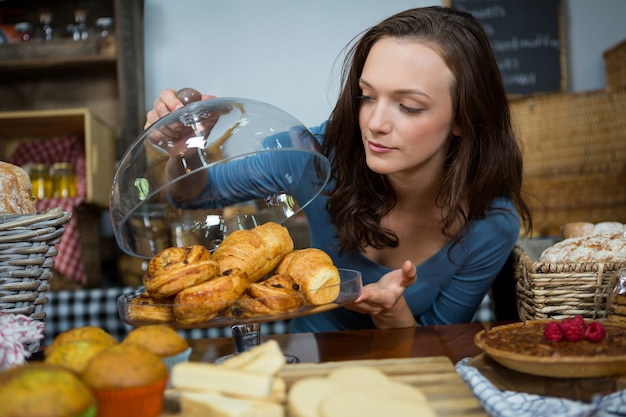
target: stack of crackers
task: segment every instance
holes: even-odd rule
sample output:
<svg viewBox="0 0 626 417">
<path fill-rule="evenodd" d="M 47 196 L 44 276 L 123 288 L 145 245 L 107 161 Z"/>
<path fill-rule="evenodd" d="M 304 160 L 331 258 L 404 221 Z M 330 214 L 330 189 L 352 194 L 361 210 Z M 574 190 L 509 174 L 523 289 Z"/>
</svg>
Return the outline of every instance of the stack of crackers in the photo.
<svg viewBox="0 0 626 417">
<path fill-rule="evenodd" d="M 621 269 L 616 272 L 611 279 L 609 286 L 610 291 L 607 302 L 607 320 L 609 321 L 626 322 L 626 269 Z"/>
</svg>

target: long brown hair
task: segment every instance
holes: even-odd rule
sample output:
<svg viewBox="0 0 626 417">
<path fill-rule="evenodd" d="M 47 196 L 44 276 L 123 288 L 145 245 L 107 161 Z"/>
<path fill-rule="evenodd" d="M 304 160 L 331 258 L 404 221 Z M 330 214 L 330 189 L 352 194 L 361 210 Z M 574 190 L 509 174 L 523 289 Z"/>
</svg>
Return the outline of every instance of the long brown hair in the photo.
<svg viewBox="0 0 626 417">
<path fill-rule="evenodd" d="M 530 211 L 521 195 L 522 177 L 522 157 L 520 148 L 511 125 L 509 106 L 497 64 L 487 37 L 477 20 L 472 15 L 453 9 L 434 6 L 408 10 L 389 17 L 366 31 L 348 51 L 343 67 L 341 92 L 328 124 L 323 144 L 324 153 L 331 159 L 333 178 L 337 185 L 329 197 L 327 209 L 340 238 L 342 250 L 363 250 L 367 245 L 378 249 L 398 246 L 397 235 L 380 225 L 381 218 L 395 208 L 396 198 L 385 176 L 373 172 L 367 167 L 358 120 L 360 97 L 359 79 L 371 47 L 384 36 L 424 42 L 436 49 L 456 78 L 451 90 L 455 120 L 462 134 L 452 140 L 448 152 L 442 186 L 436 201 L 442 209 L 442 232 L 457 243 L 464 235 L 464 228 L 454 236 L 449 231 L 459 219 L 464 226 L 470 220 L 483 218 L 497 197 L 510 197 L 528 231 L 532 226 Z"/>
</svg>

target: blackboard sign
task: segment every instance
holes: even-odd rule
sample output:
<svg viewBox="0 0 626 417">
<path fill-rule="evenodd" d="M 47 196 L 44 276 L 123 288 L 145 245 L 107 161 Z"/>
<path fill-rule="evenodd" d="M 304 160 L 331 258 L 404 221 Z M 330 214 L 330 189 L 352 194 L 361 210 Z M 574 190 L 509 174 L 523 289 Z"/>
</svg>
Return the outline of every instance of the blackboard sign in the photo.
<svg viewBox="0 0 626 417">
<path fill-rule="evenodd" d="M 540 92 L 561 92 L 565 87 L 561 43 L 560 16 L 560 0 L 448 0 L 451 7 L 470 13 L 478 19 L 488 35 L 498 63 L 507 94 L 528 94 Z"/>
</svg>

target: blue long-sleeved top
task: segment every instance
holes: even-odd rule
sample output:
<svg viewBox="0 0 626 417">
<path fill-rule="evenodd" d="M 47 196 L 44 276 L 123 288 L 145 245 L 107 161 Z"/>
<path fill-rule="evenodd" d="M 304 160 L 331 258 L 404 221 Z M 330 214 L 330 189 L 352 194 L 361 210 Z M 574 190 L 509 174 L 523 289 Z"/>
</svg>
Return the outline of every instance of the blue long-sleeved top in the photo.
<svg viewBox="0 0 626 417">
<path fill-rule="evenodd" d="M 404 293 L 407 303 L 417 321 L 423 325 L 469 322 L 510 254 L 518 238 L 520 227 L 519 217 L 511 200 L 500 198 L 495 200 L 483 219 L 470 221 L 463 239 L 451 249 L 451 241 L 431 258 L 417 266 L 417 282 L 406 289 Z M 311 202 L 304 207 L 310 230 L 311 246 L 324 250 L 331 256 L 337 267 L 361 271 L 364 285 L 375 282 L 391 269 L 375 263 L 359 252 L 348 252 L 339 257 L 339 241 L 326 209 L 327 196 L 323 192 L 316 196 L 310 191 L 316 187 L 303 186 L 303 181 L 315 180 L 316 176 L 311 174 L 312 170 L 320 168 L 310 154 L 287 149 L 277 152 L 261 153 L 237 163 L 211 167 L 207 187 L 194 206 L 209 202 L 214 206 L 221 206 L 273 194 L 279 191 L 292 195 L 300 202 Z M 294 332 L 312 332 L 370 328 L 374 326 L 370 316 L 340 308 L 331 311 L 293 319 L 290 330 Z M 310 130 L 321 142 L 326 127 L 325 123 Z M 326 190 L 332 190 L 333 184 L 329 183 Z"/>
<path fill-rule="evenodd" d="M 513 249 L 520 232 L 519 217 L 510 199 L 497 199 L 483 220 L 472 220 L 461 242 L 454 247 L 449 257 L 450 242 L 431 258 L 417 266 L 417 282 L 405 290 L 404 295 L 413 314 L 421 325 L 427 325 L 469 322 Z M 325 250 L 333 259 L 338 267 L 362 271 L 364 285 L 375 282 L 391 270 L 372 261 L 359 252 L 352 252 L 339 256 L 338 251 L 339 243 L 334 226 L 330 222 L 325 208 L 327 197 L 321 194 L 305 209 L 311 234 L 311 246 Z M 341 308 L 336 310 L 295 319 L 291 321 L 291 332 L 309 332 L 343 330 L 374 327 L 370 317 Z M 310 130 L 321 139 L 326 126 L 324 124 Z"/>
</svg>

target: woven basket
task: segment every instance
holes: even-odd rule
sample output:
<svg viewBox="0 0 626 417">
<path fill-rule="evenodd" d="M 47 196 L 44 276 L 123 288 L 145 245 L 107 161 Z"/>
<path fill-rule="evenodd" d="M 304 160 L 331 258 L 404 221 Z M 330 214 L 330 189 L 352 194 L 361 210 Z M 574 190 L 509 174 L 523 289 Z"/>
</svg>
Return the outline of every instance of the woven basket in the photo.
<svg viewBox="0 0 626 417">
<path fill-rule="evenodd" d="M 603 54 L 605 66 L 605 70 L 607 79 L 607 87 L 612 89 L 626 86 L 626 39 L 625 39 L 604 52 Z"/>
<path fill-rule="evenodd" d="M 0 215 L 0 309 L 5 312 L 15 314 L 21 314 L 40 321 L 45 319 L 44 305 L 48 300 L 45 293 L 49 290 L 48 280 L 52 275 L 51 269 L 54 265 L 53 257 L 57 254 L 55 246 L 60 240 L 65 230 L 65 226 L 71 218 L 71 213 L 65 212 L 60 209 L 52 209 L 43 213 L 28 215 L 20 215 L 8 214 Z"/>
<path fill-rule="evenodd" d="M 535 261 L 519 245 L 514 248 L 514 274 L 516 285 L 518 314 L 521 320 L 550 319 L 560 319 L 577 315 L 581 315 L 588 319 L 605 318 L 609 283 L 615 271 L 626 266 L 626 261 L 601 264 L 592 263 L 572 264 L 551 264 Z"/>
<path fill-rule="evenodd" d="M 522 144 L 524 163 L 524 190 L 530 197 L 529 201 L 533 215 L 533 230 L 540 236 L 549 236 L 559 232 L 561 226 L 569 222 L 584 221 L 595 223 L 603 221 L 615 221 L 626 222 L 626 120 L 626 87 L 609 91 L 603 90 L 579 93 L 549 94 L 517 100 L 511 102 L 512 116 Z"/>
</svg>

